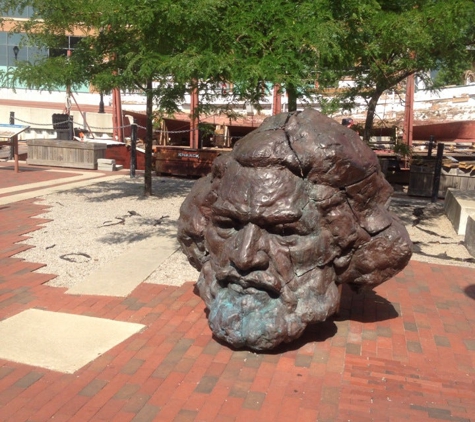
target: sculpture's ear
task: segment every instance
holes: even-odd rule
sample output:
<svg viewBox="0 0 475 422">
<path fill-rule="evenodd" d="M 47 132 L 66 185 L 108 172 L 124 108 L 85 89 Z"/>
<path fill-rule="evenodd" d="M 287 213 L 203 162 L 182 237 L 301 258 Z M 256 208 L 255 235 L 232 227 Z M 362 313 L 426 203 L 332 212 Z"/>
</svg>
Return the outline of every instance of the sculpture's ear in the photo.
<svg viewBox="0 0 475 422">
<path fill-rule="evenodd" d="M 393 189 L 383 176 L 381 172 L 374 172 L 372 175 L 354 184 L 345 187 L 349 203 L 359 223 L 366 231 L 372 235 L 377 234 L 391 225 L 393 220 L 388 208 Z"/>
<path fill-rule="evenodd" d="M 390 215 L 392 221 L 391 225 L 360 246 L 346 263 L 346 267 L 342 266 L 337 273 L 337 283 L 347 283 L 359 286 L 375 287 L 394 276 L 406 266 L 412 255 L 412 243 L 407 232 L 401 222 L 397 218 Z"/>
<path fill-rule="evenodd" d="M 183 251 L 187 257 L 191 265 L 199 271 L 201 271 L 202 265 L 207 259 L 208 253 L 205 246 L 204 237 L 204 233 L 208 220 L 209 209 L 207 205 L 212 201 L 212 181 L 211 174 L 198 180 L 181 206 L 180 211 L 180 216 L 178 222 L 178 228 L 177 237 Z"/>
</svg>

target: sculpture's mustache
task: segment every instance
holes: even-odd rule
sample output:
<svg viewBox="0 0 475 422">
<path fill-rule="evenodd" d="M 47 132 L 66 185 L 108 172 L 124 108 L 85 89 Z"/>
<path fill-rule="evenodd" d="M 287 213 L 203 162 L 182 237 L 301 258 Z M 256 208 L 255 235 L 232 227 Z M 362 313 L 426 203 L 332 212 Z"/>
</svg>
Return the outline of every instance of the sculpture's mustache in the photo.
<svg viewBox="0 0 475 422">
<path fill-rule="evenodd" d="M 239 293 L 248 294 L 255 294 L 262 291 L 266 292 L 271 298 L 276 299 L 281 296 L 282 292 L 281 289 L 275 286 L 275 279 L 264 274 L 266 273 L 258 272 L 252 272 L 242 276 L 237 270 L 229 266 L 226 270 L 221 270 L 216 273 L 216 278 L 221 288 L 231 288 Z"/>
</svg>

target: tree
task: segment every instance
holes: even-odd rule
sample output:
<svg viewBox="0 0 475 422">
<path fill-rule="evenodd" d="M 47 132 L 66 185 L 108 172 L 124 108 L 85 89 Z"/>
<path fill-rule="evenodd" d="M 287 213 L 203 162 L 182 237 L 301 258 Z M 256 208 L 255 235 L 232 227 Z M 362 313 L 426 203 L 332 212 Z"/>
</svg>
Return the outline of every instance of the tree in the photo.
<svg viewBox="0 0 475 422">
<path fill-rule="evenodd" d="M 233 61 L 229 63 L 229 72 L 236 83 L 236 98 L 242 100 L 247 100 L 259 108 L 259 104 L 269 85 L 280 85 L 289 97 L 289 111 L 296 110 L 297 98 L 308 98 L 313 91 L 316 75 L 321 63 L 328 62 L 339 63 L 341 46 L 337 43 L 339 27 L 331 15 L 330 0 L 269 0 L 256 2 L 235 0 L 229 0 L 222 19 L 223 34 Z"/>
<path fill-rule="evenodd" d="M 67 86 L 73 89 L 90 83 L 101 91 L 109 91 L 115 88 L 140 90 L 146 95 L 147 134 L 145 142 L 145 195 L 152 195 L 152 153 L 154 106 L 161 114 L 174 112 L 190 88 L 189 84 L 191 80 L 203 81 L 220 79 L 218 66 L 209 64 L 216 62 L 207 31 L 217 19 L 222 0 L 105 0 L 4 0 L 0 10 L 21 10 L 27 6 L 33 6 L 35 12 L 31 19 L 24 21 L 17 21 L 14 30 L 28 35 L 25 42 L 49 49 L 60 47 L 66 36 L 80 31 L 83 36 L 71 56 L 44 57 L 33 63 L 21 62 L 12 70 L 7 79 L 12 86 L 23 84 L 30 88 L 49 90 Z M 183 58 L 188 58 L 184 66 Z"/>
<path fill-rule="evenodd" d="M 333 15 L 346 30 L 345 36 L 339 41 L 346 51 L 346 59 L 342 67 L 332 67 L 328 70 L 339 78 L 347 76 L 354 80 L 355 85 L 343 92 L 340 99 L 349 109 L 357 96 L 364 97 L 368 106 L 363 138 L 369 140 L 374 120 L 376 105 L 383 92 L 396 86 L 410 75 L 415 74 L 425 79 L 428 87 L 436 88 L 435 82 L 427 77 L 427 71 L 441 69 L 447 74 L 452 74 L 461 68 L 470 69 L 473 58 L 473 51 L 469 48 L 475 42 L 473 21 L 475 14 L 475 3 L 470 0 L 408 0 L 396 2 L 389 0 L 345 0 L 331 5 Z"/>
</svg>

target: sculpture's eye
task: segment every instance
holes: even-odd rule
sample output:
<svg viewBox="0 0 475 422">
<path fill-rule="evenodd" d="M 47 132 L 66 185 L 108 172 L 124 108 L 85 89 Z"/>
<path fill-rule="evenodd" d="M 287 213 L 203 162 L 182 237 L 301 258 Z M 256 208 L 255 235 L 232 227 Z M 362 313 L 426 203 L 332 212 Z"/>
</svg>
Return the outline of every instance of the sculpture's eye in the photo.
<svg viewBox="0 0 475 422">
<path fill-rule="evenodd" d="M 294 227 L 290 226 L 285 226 L 284 224 L 280 230 L 280 235 L 283 236 L 290 236 L 296 234 L 298 234 Z"/>
<path fill-rule="evenodd" d="M 214 225 L 219 235 L 225 236 L 229 236 L 231 234 L 235 231 L 239 230 L 242 226 L 240 222 L 231 218 L 227 217 L 219 216 L 214 216 L 213 221 Z"/>
<path fill-rule="evenodd" d="M 299 234 L 299 230 L 298 230 L 297 226 L 296 226 L 292 224 L 276 224 L 278 225 L 271 226 L 267 229 L 270 233 L 286 237 Z"/>
</svg>

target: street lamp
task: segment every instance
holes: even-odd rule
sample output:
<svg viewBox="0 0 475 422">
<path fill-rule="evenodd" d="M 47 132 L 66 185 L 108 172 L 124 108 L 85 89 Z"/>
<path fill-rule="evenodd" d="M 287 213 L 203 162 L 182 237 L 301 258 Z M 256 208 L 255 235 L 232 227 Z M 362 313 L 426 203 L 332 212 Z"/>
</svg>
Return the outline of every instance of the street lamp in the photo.
<svg viewBox="0 0 475 422">
<path fill-rule="evenodd" d="M 99 109 L 98 113 L 105 113 L 104 106 L 103 96 L 103 92 L 101 90 L 100 92 L 100 96 Z"/>
</svg>

